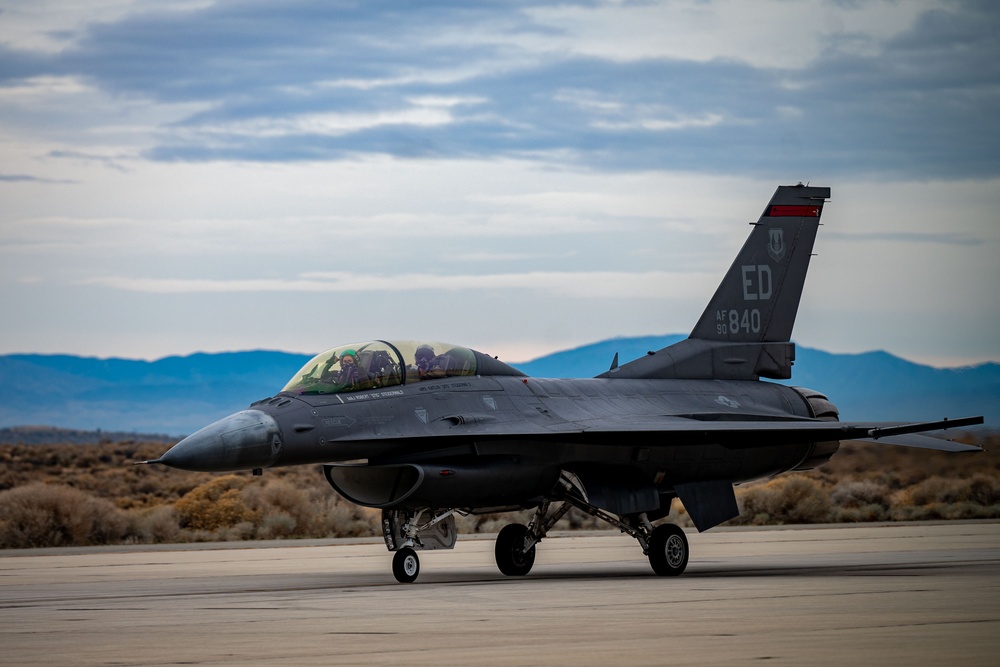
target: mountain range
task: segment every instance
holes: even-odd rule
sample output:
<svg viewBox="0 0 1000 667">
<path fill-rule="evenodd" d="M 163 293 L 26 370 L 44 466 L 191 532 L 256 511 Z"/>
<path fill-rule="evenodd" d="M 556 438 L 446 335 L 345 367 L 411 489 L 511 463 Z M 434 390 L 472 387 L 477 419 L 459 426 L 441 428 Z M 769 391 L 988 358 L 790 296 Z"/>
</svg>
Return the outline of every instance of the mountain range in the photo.
<svg viewBox="0 0 1000 667">
<path fill-rule="evenodd" d="M 154 361 L 25 354 L 0 356 L 0 427 L 31 425 L 181 436 L 245 407 L 257 399 L 274 395 L 311 356 L 275 351 L 246 351 L 169 357 Z M 798 346 L 792 381 L 783 382 L 822 391 L 839 407 L 842 420 L 926 420 L 983 414 L 988 428 L 1000 428 L 1000 364 L 989 363 L 968 367 L 940 369 L 913 363 L 882 351 L 859 354 L 836 354 Z M 616 338 L 552 354 L 515 366 L 529 375 L 540 377 L 591 377 L 607 370 L 617 352 L 621 364 L 680 340 L 682 335 Z"/>
</svg>

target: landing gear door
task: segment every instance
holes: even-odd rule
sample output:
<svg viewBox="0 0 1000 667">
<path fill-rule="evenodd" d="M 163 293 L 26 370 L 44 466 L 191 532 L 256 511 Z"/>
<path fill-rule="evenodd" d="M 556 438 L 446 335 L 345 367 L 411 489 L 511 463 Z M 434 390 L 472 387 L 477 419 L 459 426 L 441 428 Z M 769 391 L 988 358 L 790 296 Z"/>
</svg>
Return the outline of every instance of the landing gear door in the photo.
<svg viewBox="0 0 1000 667">
<path fill-rule="evenodd" d="M 383 536 L 389 551 L 395 551 L 407 546 L 417 550 L 453 549 L 457 540 L 457 529 L 453 512 L 438 520 L 428 519 L 421 525 L 420 512 L 416 515 L 410 512 L 384 509 L 382 513 Z"/>
</svg>

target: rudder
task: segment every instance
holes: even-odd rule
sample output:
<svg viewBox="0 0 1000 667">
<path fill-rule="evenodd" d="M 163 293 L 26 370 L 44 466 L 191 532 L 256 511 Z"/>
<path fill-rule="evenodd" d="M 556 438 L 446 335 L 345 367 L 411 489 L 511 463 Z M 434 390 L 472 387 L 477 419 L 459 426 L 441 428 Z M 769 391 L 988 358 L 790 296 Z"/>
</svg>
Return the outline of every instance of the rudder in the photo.
<svg viewBox="0 0 1000 667">
<path fill-rule="evenodd" d="M 690 338 L 712 341 L 747 343 L 752 342 L 789 342 L 824 203 L 830 196 L 830 187 L 809 187 L 800 184 L 796 186 L 779 186 L 692 332 Z"/>
</svg>

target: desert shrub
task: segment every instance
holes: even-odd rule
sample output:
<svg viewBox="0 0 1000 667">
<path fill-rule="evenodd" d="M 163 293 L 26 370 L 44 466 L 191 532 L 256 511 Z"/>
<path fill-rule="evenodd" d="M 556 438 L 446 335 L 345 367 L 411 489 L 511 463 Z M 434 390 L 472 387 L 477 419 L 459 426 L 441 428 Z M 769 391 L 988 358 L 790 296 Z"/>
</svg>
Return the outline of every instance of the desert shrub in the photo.
<svg viewBox="0 0 1000 667">
<path fill-rule="evenodd" d="M 882 521 L 891 518 L 887 509 L 884 505 L 875 503 L 869 503 L 865 504 L 856 504 L 846 507 L 835 507 L 832 513 L 831 520 L 837 522 L 845 522 L 849 523 Z"/>
<path fill-rule="evenodd" d="M 486 514 L 482 515 L 456 516 L 456 525 L 459 533 L 494 533 L 499 532 L 507 523 L 522 523 L 526 524 L 530 518 L 520 521 L 512 514 Z"/>
<path fill-rule="evenodd" d="M 307 492 L 282 479 L 270 479 L 261 483 L 248 484 L 242 489 L 241 494 L 247 506 L 252 510 L 258 530 L 258 537 L 265 539 L 312 535 L 315 512 Z"/>
<path fill-rule="evenodd" d="M 990 506 L 1000 504 L 1000 479 L 982 474 L 976 474 L 969 481 L 966 498 L 971 502 L 984 506 Z"/>
<path fill-rule="evenodd" d="M 248 482 L 248 478 L 235 475 L 227 475 L 213 479 L 197 487 L 178 500 L 174 505 L 181 527 L 195 530 L 214 531 L 218 529 L 231 527 L 242 522 L 252 521 L 255 513 L 247 504 L 241 491 Z"/>
<path fill-rule="evenodd" d="M 966 480 L 945 478 L 933 476 L 909 488 L 909 497 L 911 504 L 924 506 L 941 503 L 950 503 L 962 500 L 967 486 Z"/>
<path fill-rule="evenodd" d="M 984 518 L 982 515 L 984 508 L 980 505 L 966 501 L 961 501 L 933 506 L 940 518 L 948 520 L 957 519 Z"/>
<path fill-rule="evenodd" d="M 315 537 L 357 537 L 376 536 L 381 534 L 380 515 L 380 510 L 358 506 L 345 500 L 330 490 L 324 490 L 323 494 L 318 496 L 314 502 L 315 512 L 314 523 Z"/>
<path fill-rule="evenodd" d="M 563 530 L 570 529 L 574 530 L 579 529 L 601 529 L 609 527 L 596 518 L 576 508 L 572 508 L 568 513 L 558 521 L 555 528 Z"/>
<path fill-rule="evenodd" d="M 471 514 L 466 516 L 456 515 L 456 526 L 459 533 L 496 533 L 509 523 L 519 523 L 527 525 L 533 516 L 533 511 L 521 511 L 520 512 Z M 556 525 L 555 530 L 566 530 L 565 516 Z"/>
<path fill-rule="evenodd" d="M 801 475 L 793 475 L 773 479 L 764 484 L 749 486 L 741 490 L 739 497 L 742 507 L 741 516 L 732 522 L 755 525 L 778 524 L 821 523 L 830 521 L 832 517 L 830 501 L 826 492 L 817 481 Z"/>
<path fill-rule="evenodd" d="M 127 519 L 111 502 L 67 486 L 35 483 L 0 492 L 0 548 L 22 548 L 116 543 L 126 539 L 129 528 Z"/>
<path fill-rule="evenodd" d="M 133 511 L 128 514 L 131 523 L 130 532 L 136 542 L 143 543 L 169 543 L 181 541 L 182 536 L 177 514 L 173 506 L 166 505 L 151 508 Z"/>
<path fill-rule="evenodd" d="M 257 525 L 252 521 L 242 521 L 233 525 L 222 527 L 208 534 L 203 537 L 199 535 L 197 541 L 239 541 L 255 539 L 257 531 Z"/>
<path fill-rule="evenodd" d="M 44 480 L 50 489 L 70 487 L 84 493 L 74 501 L 60 501 L 66 512 L 47 511 L 36 502 L 12 511 L 0 504 L 0 544 L 8 547 L 5 536 L 27 528 L 17 528 L 18 522 L 37 526 L 51 520 L 62 526 L 34 544 L 75 544 L 87 523 L 78 516 L 89 512 L 106 518 L 83 543 L 120 541 L 143 542 L 207 541 L 275 537 L 342 537 L 380 535 L 380 511 L 353 505 L 336 494 L 323 480 L 320 465 L 268 469 L 262 479 L 244 473 L 234 477 L 176 470 L 161 466 L 132 466 L 132 460 L 156 459 L 170 445 L 162 442 L 106 443 L 94 444 L 0 444 L 0 499 L 4 490 L 23 489 Z M 738 487 L 737 494 L 745 515 L 732 523 L 773 524 L 815 521 L 854 521 L 1000 517 L 1000 435 L 980 435 L 974 439 L 988 451 L 968 456 L 880 445 L 845 443 L 829 463 L 816 470 Z M 530 521 L 531 512 L 456 517 L 460 532 L 495 532 L 507 523 Z M 574 509 L 559 521 L 556 530 L 607 528 L 595 519 Z M 669 519 L 684 526 L 692 523 L 680 502 Z M 116 510 L 80 498 L 107 500 L 117 506 Z M 18 546 L 31 542 L 20 537 L 13 540 Z"/>
<path fill-rule="evenodd" d="M 839 507 L 856 509 L 873 505 L 886 509 L 890 504 L 887 486 L 879 483 L 874 480 L 852 480 L 836 486 L 830 494 L 830 501 Z"/>
<path fill-rule="evenodd" d="M 905 504 L 894 504 L 890 509 L 890 518 L 894 521 L 919 521 L 931 519 L 939 517 L 928 510 L 928 508 L 923 506 L 916 506 Z"/>
<path fill-rule="evenodd" d="M 1000 479 L 982 474 L 976 474 L 969 478 L 955 478 L 931 477 L 894 495 L 893 500 L 894 508 L 898 510 L 907 507 L 923 508 L 922 512 L 908 511 L 896 511 L 895 515 L 905 518 L 921 515 L 920 518 L 989 518 L 992 514 L 991 507 L 1000 504 Z"/>
<path fill-rule="evenodd" d="M 284 512 L 278 511 L 270 513 L 263 517 L 256 529 L 256 537 L 260 539 L 279 539 L 292 537 L 296 536 L 297 521 L 291 516 Z"/>
</svg>

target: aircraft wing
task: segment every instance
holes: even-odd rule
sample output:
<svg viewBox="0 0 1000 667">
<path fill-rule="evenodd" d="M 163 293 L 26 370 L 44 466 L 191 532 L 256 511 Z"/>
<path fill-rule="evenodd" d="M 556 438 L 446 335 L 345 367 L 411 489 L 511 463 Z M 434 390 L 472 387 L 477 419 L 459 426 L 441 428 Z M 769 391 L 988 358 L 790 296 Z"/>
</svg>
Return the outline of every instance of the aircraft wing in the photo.
<svg viewBox="0 0 1000 667">
<path fill-rule="evenodd" d="M 731 448 L 751 448 L 797 442 L 848 440 L 855 440 L 954 452 L 983 451 L 980 447 L 922 435 L 922 432 L 966 427 L 983 423 L 983 417 L 971 417 L 959 419 L 912 423 L 902 422 L 764 421 L 703 420 L 674 416 L 659 418 L 595 420 L 591 425 L 584 425 L 583 434 L 621 433 L 628 434 L 656 434 L 660 445 L 716 443 Z M 657 442 L 646 442 L 653 445 Z"/>
</svg>

